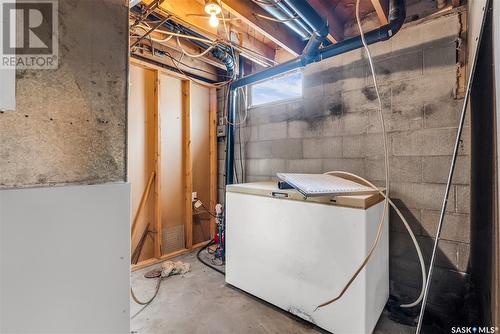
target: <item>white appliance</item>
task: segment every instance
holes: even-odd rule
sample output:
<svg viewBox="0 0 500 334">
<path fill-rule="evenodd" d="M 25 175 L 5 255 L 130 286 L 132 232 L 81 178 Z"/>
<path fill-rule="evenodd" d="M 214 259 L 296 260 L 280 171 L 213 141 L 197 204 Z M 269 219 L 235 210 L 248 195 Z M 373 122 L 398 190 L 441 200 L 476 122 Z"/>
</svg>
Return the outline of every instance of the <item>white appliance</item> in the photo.
<svg viewBox="0 0 500 334">
<path fill-rule="evenodd" d="M 387 214 L 380 243 L 368 263 L 342 298 L 334 303 L 315 311 L 316 306 L 337 296 L 366 255 L 374 239 L 383 210 L 383 204 L 380 194 L 366 195 L 304 198 L 295 190 L 279 190 L 275 182 L 252 183 L 226 186 L 226 282 L 308 321 L 332 333 L 372 333 L 389 295 L 388 232 L 388 219 Z"/>
</svg>

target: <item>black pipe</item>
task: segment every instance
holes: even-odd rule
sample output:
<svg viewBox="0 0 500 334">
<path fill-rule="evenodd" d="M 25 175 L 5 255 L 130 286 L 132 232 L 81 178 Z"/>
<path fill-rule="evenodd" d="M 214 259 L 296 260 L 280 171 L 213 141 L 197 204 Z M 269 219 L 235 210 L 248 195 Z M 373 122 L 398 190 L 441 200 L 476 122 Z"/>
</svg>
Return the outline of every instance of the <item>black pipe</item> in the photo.
<svg viewBox="0 0 500 334">
<path fill-rule="evenodd" d="M 212 265 L 201 258 L 201 252 L 206 249 L 210 246 L 214 244 L 215 244 L 215 240 L 211 240 L 208 244 L 203 247 L 201 247 L 198 251 L 196 255 L 197 259 L 203 264 L 208 267 L 223 275 L 225 275 L 225 271 L 223 271 L 220 269 Z"/>
<path fill-rule="evenodd" d="M 233 184 L 234 174 L 233 168 L 234 164 L 234 132 L 235 128 L 234 124 L 236 117 L 235 118 L 236 104 L 236 90 L 234 90 L 229 87 L 227 106 L 228 109 L 227 114 L 227 119 L 226 142 L 226 176 L 226 184 Z"/>
<path fill-rule="evenodd" d="M 233 168 L 234 162 L 234 131 L 235 107 L 231 100 L 234 93 L 238 88 L 290 71 L 300 68 L 312 63 L 357 49 L 363 46 L 362 41 L 360 36 L 354 37 L 318 50 L 321 44 L 320 40 L 322 33 L 317 30 L 315 36 L 314 34 L 300 57 L 256 73 L 239 79 L 231 83 L 230 88 L 228 106 L 228 117 L 226 147 L 226 184 L 233 184 L 234 180 Z M 404 0 L 389 0 L 389 13 L 388 17 L 389 23 L 384 26 L 365 34 L 366 44 L 371 44 L 389 39 L 397 33 L 403 24 L 406 16 L 405 5 Z M 308 23 L 315 24 L 318 17 L 321 18 L 317 12 L 308 10 L 306 0 L 286 0 L 286 3 L 291 5 L 304 19 Z"/>
<path fill-rule="evenodd" d="M 365 39 L 368 45 L 378 42 L 388 40 L 398 32 L 402 26 L 406 17 L 406 12 L 404 2 L 404 0 L 391 0 L 389 4 L 389 13 L 388 17 L 389 23 L 381 28 L 371 31 L 365 34 Z M 351 38 L 325 48 L 321 49 L 320 53 L 320 57 L 317 61 L 328 58 L 359 48 L 363 46 L 362 41 L 360 36 Z"/>
</svg>

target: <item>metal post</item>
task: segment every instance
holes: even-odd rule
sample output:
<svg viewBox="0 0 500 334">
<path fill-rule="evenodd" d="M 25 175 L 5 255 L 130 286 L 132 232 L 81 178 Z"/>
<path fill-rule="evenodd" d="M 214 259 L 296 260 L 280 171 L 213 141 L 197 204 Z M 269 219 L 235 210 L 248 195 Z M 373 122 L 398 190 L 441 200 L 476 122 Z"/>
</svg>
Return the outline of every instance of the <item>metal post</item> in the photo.
<svg viewBox="0 0 500 334">
<path fill-rule="evenodd" d="M 229 87 L 228 106 L 227 124 L 226 143 L 226 185 L 233 184 L 234 182 L 234 173 L 233 169 L 234 163 L 234 132 L 235 126 L 234 126 L 236 110 L 236 90 Z"/>
</svg>

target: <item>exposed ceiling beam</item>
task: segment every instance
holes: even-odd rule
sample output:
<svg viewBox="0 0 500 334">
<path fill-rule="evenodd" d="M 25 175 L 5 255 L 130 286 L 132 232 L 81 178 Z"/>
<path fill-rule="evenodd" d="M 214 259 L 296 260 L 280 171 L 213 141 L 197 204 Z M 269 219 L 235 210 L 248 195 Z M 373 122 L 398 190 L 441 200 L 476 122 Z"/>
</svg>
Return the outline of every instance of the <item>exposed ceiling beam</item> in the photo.
<svg viewBox="0 0 500 334">
<path fill-rule="evenodd" d="M 159 50 L 164 52 L 168 52 L 174 59 L 182 59 L 181 62 L 189 66 L 186 66 L 168 57 L 153 56 L 148 52 L 139 49 L 135 52 L 147 58 L 179 69 L 185 72 L 198 75 L 211 80 L 218 81 L 218 73 L 217 68 L 221 68 L 218 63 L 216 67 L 206 62 L 206 58 L 198 58 L 182 57 L 182 53 L 175 49 L 169 46 L 161 45 L 155 42 L 155 50 Z M 145 41 L 146 46 L 150 44 L 149 41 Z"/>
<path fill-rule="evenodd" d="M 276 60 L 275 55 L 276 57 L 276 51 L 258 40 L 252 38 L 248 33 L 236 30 L 235 33 L 237 34 L 238 38 L 237 44 L 245 49 L 241 52 L 246 58 L 255 61 L 255 56 L 252 57 L 252 53 L 245 50 L 248 49 L 253 51 L 271 60 Z"/>
<path fill-rule="evenodd" d="M 182 52 L 176 41 L 175 37 L 165 41 L 161 42 L 157 41 L 154 44 L 155 48 L 159 48 L 160 45 L 177 51 L 178 52 Z M 226 68 L 223 64 L 216 60 L 208 54 L 204 56 L 196 59 L 198 59 L 212 66 L 217 67 L 223 70 L 226 70 Z M 204 50 L 190 43 L 186 43 L 182 38 L 183 47 L 187 52 L 195 54 L 200 53 Z M 161 33 L 154 31 L 156 32 L 152 32 L 150 36 L 156 39 L 164 39 L 165 35 Z M 149 40 L 145 39 L 144 42 L 149 46 Z M 142 34 L 144 30 L 138 30 L 138 32 Z M 192 57 L 183 57 L 183 59 L 189 59 Z M 181 54 L 176 53 L 176 56 Z M 134 39 L 130 41 L 132 42 Z"/>
<path fill-rule="evenodd" d="M 371 0 L 373 6 L 375 10 L 381 24 L 381 25 L 385 25 L 388 24 L 387 12 L 388 10 L 388 1 L 386 0 Z"/>
<path fill-rule="evenodd" d="M 208 23 L 209 16 L 204 12 L 204 1 L 193 0 L 189 1 L 183 0 L 169 0 L 163 2 L 159 9 L 166 14 L 173 14 L 173 20 L 203 35 L 212 40 L 220 39 L 227 39 L 226 35 L 223 31 L 223 23 L 221 22 L 218 28 L 211 27 Z M 239 18 L 228 19 L 226 24 L 230 30 L 236 32 L 239 36 L 239 45 L 254 51 L 267 58 L 274 60 L 275 50 L 268 45 L 254 38 L 250 38 L 246 32 L 238 27 L 238 21 L 242 22 L 245 19 Z M 249 52 L 242 52 L 248 59 L 254 59 Z M 144 4 L 153 4 L 155 0 L 144 0 Z M 175 39 L 168 45 L 174 49 Z"/>
<path fill-rule="evenodd" d="M 332 8 L 320 0 L 309 0 L 309 2 L 320 15 L 328 22 L 329 28 L 329 34 L 327 37 L 330 42 L 336 43 L 340 41 L 344 38 L 344 25 L 343 21 L 339 18 Z"/>
<path fill-rule="evenodd" d="M 284 24 L 259 18 L 258 14 L 266 16 L 270 15 L 260 7 L 251 1 L 231 0 L 223 0 L 222 3 L 224 9 L 228 11 L 233 15 L 239 17 L 247 24 L 293 55 L 294 56 L 298 56 L 302 51 L 306 43 L 303 41 L 286 27 Z"/>
</svg>

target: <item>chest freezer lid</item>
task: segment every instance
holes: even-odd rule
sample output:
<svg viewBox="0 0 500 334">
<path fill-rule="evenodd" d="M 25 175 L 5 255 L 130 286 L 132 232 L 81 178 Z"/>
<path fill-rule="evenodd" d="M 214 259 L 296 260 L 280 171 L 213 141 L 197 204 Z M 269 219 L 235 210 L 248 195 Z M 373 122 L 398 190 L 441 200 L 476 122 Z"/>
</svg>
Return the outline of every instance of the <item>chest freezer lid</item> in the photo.
<svg viewBox="0 0 500 334">
<path fill-rule="evenodd" d="M 262 182 L 258 182 L 238 184 L 228 185 L 226 187 L 226 192 L 238 193 L 283 199 L 284 200 L 295 200 L 319 203 L 328 205 L 341 206 L 355 208 L 366 209 L 382 201 L 383 197 L 379 194 L 346 195 L 324 196 L 311 197 L 305 198 L 301 193 L 294 189 L 279 189 L 276 181 L 266 181 Z"/>
</svg>

